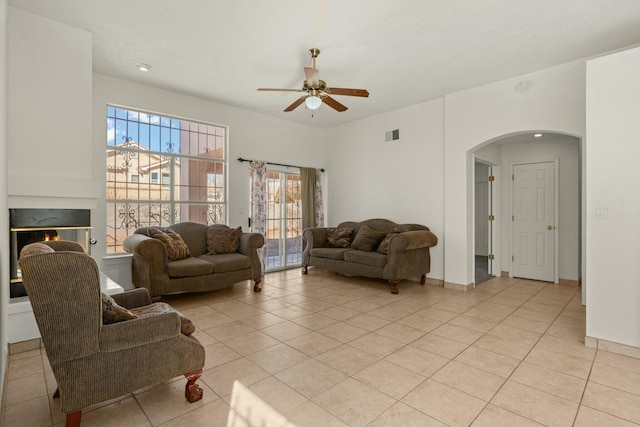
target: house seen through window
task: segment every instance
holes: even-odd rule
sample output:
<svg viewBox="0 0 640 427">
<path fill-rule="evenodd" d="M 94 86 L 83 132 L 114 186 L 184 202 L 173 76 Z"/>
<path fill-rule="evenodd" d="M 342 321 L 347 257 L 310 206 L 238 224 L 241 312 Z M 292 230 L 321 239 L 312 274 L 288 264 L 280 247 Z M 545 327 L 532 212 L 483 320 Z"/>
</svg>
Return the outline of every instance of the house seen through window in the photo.
<svg viewBox="0 0 640 427">
<path fill-rule="evenodd" d="M 226 223 L 226 166 L 226 139 L 227 131 L 225 127 L 112 106 L 107 107 L 107 131 L 106 164 L 107 253 L 122 253 L 122 241 L 139 227 L 150 226 L 166 226 L 174 223 L 189 221 L 207 224 Z"/>
</svg>

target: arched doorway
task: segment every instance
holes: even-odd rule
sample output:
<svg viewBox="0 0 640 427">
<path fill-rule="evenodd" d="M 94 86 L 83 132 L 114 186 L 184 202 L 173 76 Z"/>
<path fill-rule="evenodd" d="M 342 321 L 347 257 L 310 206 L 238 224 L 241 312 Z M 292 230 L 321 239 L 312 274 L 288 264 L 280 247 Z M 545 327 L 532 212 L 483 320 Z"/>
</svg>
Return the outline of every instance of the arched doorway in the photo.
<svg viewBox="0 0 640 427">
<path fill-rule="evenodd" d="M 554 282 L 581 283 L 583 251 L 582 244 L 583 227 L 582 222 L 582 154 L 580 139 L 572 135 L 550 132 L 527 131 L 501 136 L 480 144 L 471 151 L 473 170 L 469 171 L 470 176 L 476 177 L 476 160 L 496 165 L 502 172 L 502 176 L 493 182 L 493 190 L 497 193 L 493 199 L 495 215 L 492 225 L 497 228 L 497 237 L 492 240 L 492 250 L 495 260 L 493 274 L 497 276 L 521 277 L 541 280 L 525 268 L 518 268 L 518 262 L 524 264 L 544 264 L 540 259 L 540 247 L 535 245 L 548 237 L 546 248 L 552 251 L 546 267 L 551 269 L 552 275 L 542 279 Z M 535 178 L 544 175 L 536 166 L 543 165 L 551 168 L 554 180 L 550 199 L 554 205 L 551 209 L 553 215 L 541 216 L 540 205 L 549 208 L 544 202 L 536 207 L 532 204 L 518 199 L 516 175 L 525 169 Z M 523 216 L 521 212 L 516 215 L 518 206 L 530 209 L 529 213 L 534 217 L 545 217 L 544 231 L 534 231 L 528 235 L 518 228 L 518 220 Z M 468 214 L 475 217 L 476 203 L 474 198 L 473 206 Z M 533 196 L 534 201 L 545 191 L 535 190 Z M 471 234 L 475 236 L 475 223 Z M 538 265 L 531 267 L 537 271 Z"/>
</svg>

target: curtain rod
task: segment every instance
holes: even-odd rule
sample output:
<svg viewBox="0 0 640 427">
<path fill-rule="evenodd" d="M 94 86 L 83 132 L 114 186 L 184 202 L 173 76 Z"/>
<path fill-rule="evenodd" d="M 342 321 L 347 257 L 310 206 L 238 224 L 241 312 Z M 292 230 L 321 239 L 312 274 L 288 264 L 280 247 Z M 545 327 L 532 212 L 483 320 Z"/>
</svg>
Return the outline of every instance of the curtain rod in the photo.
<svg viewBox="0 0 640 427">
<path fill-rule="evenodd" d="M 286 164 L 276 163 L 270 162 L 266 162 L 267 164 L 280 166 L 289 167 L 301 168 L 301 166 L 290 165 Z M 254 160 L 246 159 L 245 159 L 241 157 L 240 156 L 237 160 L 240 162 L 251 162 Z M 325 172 L 325 169 L 323 168 L 320 169 L 321 172 Z"/>
</svg>

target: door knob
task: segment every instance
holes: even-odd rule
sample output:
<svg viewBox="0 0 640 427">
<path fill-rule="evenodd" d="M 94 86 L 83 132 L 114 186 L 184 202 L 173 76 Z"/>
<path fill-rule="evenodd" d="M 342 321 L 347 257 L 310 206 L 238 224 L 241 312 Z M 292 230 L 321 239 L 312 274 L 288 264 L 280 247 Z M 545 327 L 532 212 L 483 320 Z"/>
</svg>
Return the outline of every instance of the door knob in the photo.
<svg viewBox="0 0 640 427">
<path fill-rule="evenodd" d="M 547 226 L 547 230 L 552 230 L 553 228 L 553 226 L 549 225 Z"/>
</svg>

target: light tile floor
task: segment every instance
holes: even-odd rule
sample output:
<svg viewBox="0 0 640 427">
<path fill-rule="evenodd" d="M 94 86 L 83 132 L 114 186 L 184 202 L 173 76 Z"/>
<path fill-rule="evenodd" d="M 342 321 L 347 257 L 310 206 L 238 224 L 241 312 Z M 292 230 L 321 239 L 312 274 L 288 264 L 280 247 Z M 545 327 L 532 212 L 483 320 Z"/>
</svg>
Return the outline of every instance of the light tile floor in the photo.
<svg viewBox="0 0 640 427">
<path fill-rule="evenodd" d="M 640 425 L 640 359 L 585 347 L 585 309 L 581 304 L 580 288 L 518 279 L 495 278 L 466 293 L 410 281 L 401 282 L 399 295 L 392 295 L 384 281 L 345 277 L 311 268 L 306 277 L 297 270 L 267 274 L 261 294 L 253 293 L 249 281 L 217 292 L 169 297 L 164 299 L 192 319 L 198 329 L 196 335 L 207 349 L 205 372 L 199 384 L 204 388 L 204 400 L 190 405 L 182 396 L 186 379 L 180 378 L 83 410 L 82 426 L 217 426 L 226 425 L 233 382 L 237 380 L 297 426 L 627 426 Z M 65 424 L 57 399 L 50 398 L 56 387 L 44 350 L 38 349 L 10 355 L 4 426 L 56 426 Z"/>
</svg>

